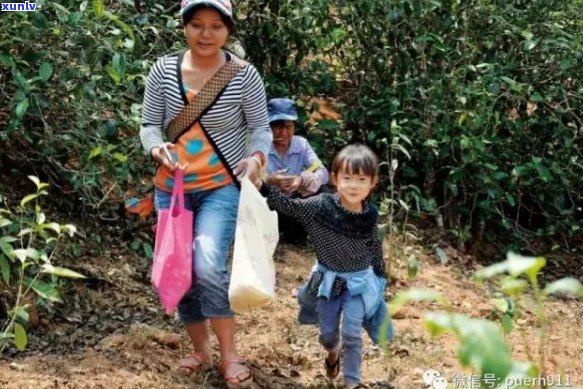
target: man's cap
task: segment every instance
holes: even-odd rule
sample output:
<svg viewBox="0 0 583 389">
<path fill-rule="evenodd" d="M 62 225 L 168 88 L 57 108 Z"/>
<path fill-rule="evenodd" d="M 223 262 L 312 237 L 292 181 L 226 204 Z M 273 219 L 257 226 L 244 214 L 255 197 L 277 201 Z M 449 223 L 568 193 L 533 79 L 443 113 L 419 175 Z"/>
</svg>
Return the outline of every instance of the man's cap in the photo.
<svg viewBox="0 0 583 389">
<path fill-rule="evenodd" d="M 275 121 L 284 120 L 296 121 L 298 117 L 294 102 L 288 98 L 274 98 L 269 101 L 267 105 L 269 120 L 270 123 Z"/>
</svg>

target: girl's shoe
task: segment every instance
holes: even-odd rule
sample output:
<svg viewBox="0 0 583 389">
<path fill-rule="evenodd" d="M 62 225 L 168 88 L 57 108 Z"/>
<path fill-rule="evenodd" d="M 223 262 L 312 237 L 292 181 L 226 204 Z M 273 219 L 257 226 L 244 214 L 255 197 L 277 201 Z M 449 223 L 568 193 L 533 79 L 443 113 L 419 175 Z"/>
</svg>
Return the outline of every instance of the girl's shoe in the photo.
<svg viewBox="0 0 583 389">
<path fill-rule="evenodd" d="M 180 361 L 177 370 L 185 375 L 191 375 L 201 371 L 205 371 L 211 367 L 211 362 L 209 357 L 206 353 L 202 352 L 194 352 L 189 356 L 181 360 Z"/>
<path fill-rule="evenodd" d="M 228 388 L 231 389 L 250 388 L 253 382 L 252 376 L 248 368 L 239 360 L 225 360 L 220 363 L 219 367 L 219 371 L 223 377 Z M 229 375 L 226 374 L 226 367 L 233 364 L 239 365 L 244 368 L 237 373 Z"/>
</svg>

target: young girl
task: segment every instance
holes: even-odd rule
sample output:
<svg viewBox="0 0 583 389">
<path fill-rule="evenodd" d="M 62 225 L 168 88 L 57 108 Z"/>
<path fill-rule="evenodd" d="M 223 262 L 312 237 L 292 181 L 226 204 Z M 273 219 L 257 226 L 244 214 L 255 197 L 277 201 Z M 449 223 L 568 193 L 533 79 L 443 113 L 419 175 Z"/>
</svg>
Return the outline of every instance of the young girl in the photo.
<svg viewBox="0 0 583 389">
<path fill-rule="evenodd" d="M 375 206 L 366 201 L 377 182 L 378 158 L 371 149 L 363 145 L 349 145 L 340 151 L 333 161 L 331 178 L 337 189 L 337 194 L 324 194 L 306 199 L 291 199 L 272 186 L 259 182 L 258 187 L 267 200 L 270 207 L 280 213 L 294 217 L 304 225 L 315 247 L 317 261 L 308 281 L 301 289 L 298 297 L 301 305 L 300 322 L 306 324 L 310 321 L 308 317 L 316 311 L 321 343 L 328 352 L 325 362 L 327 376 L 332 379 L 339 375 L 341 355 L 345 387 L 349 389 L 366 388 L 361 384 L 362 340 L 362 328 L 366 329 L 374 343 L 378 343 L 381 325 L 388 314 L 383 298 L 386 283 L 385 264 L 382 251 L 382 242 L 378 234 L 377 226 L 378 212 Z M 387 338 L 392 339 L 392 326 L 389 324 Z"/>
</svg>

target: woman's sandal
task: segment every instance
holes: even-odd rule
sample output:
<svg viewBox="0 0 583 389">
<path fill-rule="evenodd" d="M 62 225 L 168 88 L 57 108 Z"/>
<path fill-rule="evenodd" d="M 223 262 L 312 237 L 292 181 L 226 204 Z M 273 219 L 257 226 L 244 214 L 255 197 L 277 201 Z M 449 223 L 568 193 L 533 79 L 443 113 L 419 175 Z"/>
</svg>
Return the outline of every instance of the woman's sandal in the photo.
<svg viewBox="0 0 583 389">
<path fill-rule="evenodd" d="M 204 371 L 211 367 L 210 357 L 205 352 L 194 352 L 189 356 L 179 361 L 178 371 L 185 375 L 191 375 L 201 371 Z"/>
<path fill-rule="evenodd" d="M 325 360 L 325 366 L 326 374 L 327 378 L 331 379 L 335 379 L 339 374 L 340 373 L 340 369 L 341 351 L 338 351 L 338 356 L 335 362 L 331 364 L 329 363 L 327 357 Z"/>
<path fill-rule="evenodd" d="M 253 378 L 248 368 L 239 360 L 227 360 L 221 362 L 219 366 L 219 371 L 223 377 L 228 388 L 231 389 L 249 388 L 253 382 Z M 232 364 L 237 364 L 243 367 L 244 369 L 232 375 L 226 375 L 226 367 Z"/>
</svg>

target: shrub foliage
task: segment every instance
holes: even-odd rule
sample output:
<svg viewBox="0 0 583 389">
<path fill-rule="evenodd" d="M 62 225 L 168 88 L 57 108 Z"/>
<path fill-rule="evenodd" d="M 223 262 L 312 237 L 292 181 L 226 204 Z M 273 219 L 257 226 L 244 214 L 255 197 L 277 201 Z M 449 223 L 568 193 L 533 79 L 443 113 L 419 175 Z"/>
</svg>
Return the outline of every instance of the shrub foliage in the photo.
<svg viewBox="0 0 583 389">
<path fill-rule="evenodd" d="M 397 155 L 399 168 L 394 181 L 419 213 L 439 216 L 461 241 L 480 231 L 492 237 L 513 237 L 515 243 L 528 245 L 539 237 L 551 237 L 567 247 L 582 241 L 583 199 L 583 86 L 580 79 L 583 72 L 583 1 L 579 0 L 350 0 L 242 0 L 235 3 L 238 21 L 234 35 L 241 41 L 249 59 L 263 73 L 269 96 L 288 95 L 301 101 L 304 125 L 322 155 L 328 156 L 347 142 L 362 141 L 374 145 L 383 157 L 396 139 L 408 139 Z M 182 49 L 183 41 L 177 17 L 178 1 L 78 1 L 43 2 L 37 12 L 4 14 L 0 40 L 0 93 L 4 102 L 0 108 L 0 162 L 4 169 L 37 174 L 63 193 L 63 205 L 82 210 L 85 217 L 109 219 L 128 190 L 136 191 L 148 184 L 142 179 L 153 172 L 138 146 L 137 136 L 145 77 L 156 56 Z M 317 107 L 313 97 L 330 97 L 338 107 L 343 119 L 312 121 L 306 116 Z"/>
</svg>

